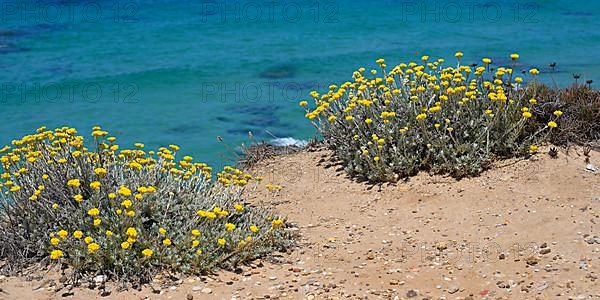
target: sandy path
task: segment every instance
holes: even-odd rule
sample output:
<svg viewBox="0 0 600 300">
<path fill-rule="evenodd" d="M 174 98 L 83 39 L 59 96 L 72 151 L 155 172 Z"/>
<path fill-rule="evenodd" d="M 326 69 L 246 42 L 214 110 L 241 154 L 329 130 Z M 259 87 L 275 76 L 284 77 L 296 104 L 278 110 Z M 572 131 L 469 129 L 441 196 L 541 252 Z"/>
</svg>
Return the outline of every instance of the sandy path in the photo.
<svg viewBox="0 0 600 300">
<path fill-rule="evenodd" d="M 335 166 L 329 166 L 328 151 L 303 152 L 280 157 L 260 164 L 254 172 L 265 176 L 265 181 L 283 185 L 283 189 L 277 195 L 263 189 L 253 195 L 252 202 L 262 202 L 289 216 L 290 221 L 298 225 L 302 237 L 299 248 L 241 268 L 238 273 L 222 272 L 215 278 L 185 278 L 175 289 L 163 288 L 158 295 L 147 288 L 133 292 L 113 292 L 107 297 L 100 297 L 97 290 L 77 289 L 73 298 L 156 299 L 217 299 L 278 298 L 307 299 L 342 298 L 429 299 L 600 299 L 600 172 L 586 172 L 583 156 L 572 148 L 568 156 L 562 151 L 556 160 L 543 155 L 489 171 L 477 178 L 456 181 L 449 178 L 421 174 L 406 182 L 374 186 L 350 180 Z M 31 299 L 62 298 L 47 288 L 31 291 L 40 281 L 29 282 L 16 278 L 4 278 L 1 284 L 6 299 L 27 298 Z M 600 152 L 591 152 L 591 163 L 600 167 Z"/>
</svg>

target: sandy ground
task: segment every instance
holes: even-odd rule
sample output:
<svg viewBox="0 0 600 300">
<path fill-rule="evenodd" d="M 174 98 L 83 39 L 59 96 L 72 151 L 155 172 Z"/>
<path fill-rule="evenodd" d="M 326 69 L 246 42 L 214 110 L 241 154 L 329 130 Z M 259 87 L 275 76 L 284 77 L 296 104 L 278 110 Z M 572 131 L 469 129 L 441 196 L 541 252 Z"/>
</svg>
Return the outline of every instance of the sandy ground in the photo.
<svg viewBox="0 0 600 300">
<path fill-rule="evenodd" d="M 58 281 L 58 275 L 53 271 L 41 278 L 1 278 L 1 299 L 95 299 L 252 299 L 346 299 L 583 299 L 600 299 L 600 171 L 587 171 L 581 149 L 572 148 L 567 155 L 562 149 L 556 160 L 543 153 L 528 160 L 499 162 L 499 166 L 479 177 L 457 181 L 451 178 L 422 174 L 397 184 L 371 185 L 348 179 L 338 165 L 331 165 L 328 151 L 300 152 L 260 163 L 254 171 L 265 176 L 265 180 L 285 187 L 277 195 L 265 190 L 253 194 L 251 202 L 266 204 L 288 216 L 289 221 L 298 225 L 301 238 L 299 247 L 288 253 L 278 254 L 244 267 L 236 272 L 222 272 L 211 278 L 182 278 L 178 286 L 168 287 L 157 285 L 137 291 L 119 292 L 113 287 L 109 296 L 101 297 L 99 289 L 78 288 L 64 295 L 65 289 L 55 293 L 51 283 Z M 590 160 L 593 165 L 600 166 L 600 153 L 592 151 Z"/>
</svg>

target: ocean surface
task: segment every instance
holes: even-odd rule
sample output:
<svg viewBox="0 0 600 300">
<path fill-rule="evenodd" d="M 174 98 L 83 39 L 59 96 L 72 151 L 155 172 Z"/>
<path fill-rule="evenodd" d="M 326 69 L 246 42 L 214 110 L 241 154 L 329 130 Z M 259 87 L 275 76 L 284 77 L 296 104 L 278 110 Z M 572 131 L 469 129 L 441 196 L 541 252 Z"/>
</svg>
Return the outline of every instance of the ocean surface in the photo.
<svg viewBox="0 0 600 300">
<path fill-rule="evenodd" d="M 152 148 L 174 143 L 182 146 L 182 152 L 219 167 L 231 162 L 242 143 L 252 143 L 247 132 L 251 132 L 255 141 L 279 139 L 284 142 L 310 139 L 316 132 L 297 103 L 312 90 L 324 91 L 330 83 L 340 83 L 351 79 L 352 71 L 360 67 L 374 67 L 376 58 L 385 57 L 388 65 L 416 59 L 426 54 L 433 58 L 442 57 L 454 65 L 453 52 L 465 52 L 464 62 L 479 62 L 483 56 L 491 57 L 497 64 L 508 63 L 508 54 L 517 52 L 521 55 L 519 71 L 536 66 L 542 71 L 541 79 L 551 85 L 565 86 L 574 83 L 573 74 L 581 74 L 580 82 L 591 79 L 600 82 L 600 1 L 545 0 L 535 1 L 377 1 L 373 0 L 333 1 L 308 0 L 254 1 L 122 1 L 0 1 L 0 75 L 1 91 L 0 144 L 5 144 L 44 125 L 52 128 L 66 125 L 75 127 L 88 136 L 92 126 L 100 125 L 118 138 L 123 148 L 139 141 Z M 554 71 L 548 66 L 556 62 Z"/>
</svg>

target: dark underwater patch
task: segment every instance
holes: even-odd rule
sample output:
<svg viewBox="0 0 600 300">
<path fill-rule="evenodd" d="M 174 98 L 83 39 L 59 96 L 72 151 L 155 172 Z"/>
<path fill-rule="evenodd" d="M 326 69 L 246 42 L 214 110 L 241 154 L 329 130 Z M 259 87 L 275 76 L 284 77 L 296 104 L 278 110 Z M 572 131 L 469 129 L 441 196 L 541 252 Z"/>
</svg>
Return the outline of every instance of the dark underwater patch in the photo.
<svg viewBox="0 0 600 300">
<path fill-rule="evenodd" d="M 17 45 L 11 44 L 0 44 L 0 54 L 7 54 L 14 53 L 25 52 L 30 50 L 29 48 L 21 47 Z"/>
<path fill-rule="evenodd" d="M 0 44 L 13 44 L 19 40 L 25 38 L 38 35 L 43 34 L 49 31 L 60 30 L 66 29 L 68 27 L 63 24 L 56 24 L 41 23 L 28 26 L 21 26 L 17 28 L 5 29 L 0 29 Z"/>
<path fill-rule="evenodd" d="M 565 12 L 561 14 L 567 16 L 582 17 L 590 17 L 594 16 L 594 14 L 590 12 L 582 11 L 572 11 L 568 12 Z"/>
<path fill-rule="evenodd" d="M 250 118 L 241 119 L 235 123 L 246 126 L 267 127 L 276 127 L 283 126 L 279 118 L 273 115 L 260 114 L 262 115 L 245 115 Z"/>
<path fill-rule="evenodd" d="M 218 122 L 226 123 L 231 122 L 231 119 L 227 118 L 228 117 L 219 116 L 215 118 Z"/>
<path fill-rule="evenodd" d="M 72 73 L 72 66 L 70 65 L 66 66 L 59 66 L 49 67 L 45 69 L 55 75 L 59 75 L 70 74 Z"/>
<path fill-rule="evenodd" d="M 235 107 L 230 110 L 232 115 L 241 116 L 235 120 L 235 127 L 227 130 L 227 134 L 242 135 L 247 135 L 248 131 L 252 131 L 254 135 L 259 135 L 267 129 L 272 128 L 276 128 L 277 130 L 281 130 L 290 126 L 282 122 L 276 113 L 277 108 L 273 105 L 241 105 Z M 223 121 L 230 124 L 234 121 L 229 120 L 225 117 L 218 117 L 219 121 Z M 278 134 L 284 134 L 287 132 L 278 132 Z"/>
<path fill-rule="evenodd" d="M 291 78 L 295 76 L 297 68 L 295 66 L 288 64 L 281 64 L 283 65 L 279 65 L 271 67 L 259 73 L 259 77 L 261 78 L 268 79 L 274 79 Z"/>
<path fill-rule="evenodd" d="M 24 31 L 15 29 L 1 29 L 0 32 L 0 38 L 7 38 L 7 39 L 11 38 L 15 38 L 25 36 L 26 34 Z"/>
<path fill-rule="evenodd" d="M 267 104 L 253 103 L 247 105 L 237 105 L 229 109 L 236 115 L 245 115 L 262 116 L 266 116 L 273 115 L 276 109 L 276 106 Z"/>
<path fill-rule="evenodd" d="M 188 134 L 194 132 L 202 132 L 203 129 L 199 126 L 198 125 L 186 124 L 182 124 L 172 127 L 166 129 L 165 132 L 171 134 Z"/>
<path fill-rule="evenodd" d="M 22 30 L 29 34 L 38 34 L 45 33 L 49 31 L 63 30 L 68 28 L 69 27 L 65 24 L 61 23 L 41 23 L 26 27 L 24 27 L 20 30 Z"/>
<path fill-rule="evenodd" d="M 317 82 L 315 81 L 307 81 L 303 82 L 276 82 L 272 83 L 272 86 L 284 90 L 292 90 L 296 91 L 313 89 L 317 89 L 319 86 Z"/>
</svg>

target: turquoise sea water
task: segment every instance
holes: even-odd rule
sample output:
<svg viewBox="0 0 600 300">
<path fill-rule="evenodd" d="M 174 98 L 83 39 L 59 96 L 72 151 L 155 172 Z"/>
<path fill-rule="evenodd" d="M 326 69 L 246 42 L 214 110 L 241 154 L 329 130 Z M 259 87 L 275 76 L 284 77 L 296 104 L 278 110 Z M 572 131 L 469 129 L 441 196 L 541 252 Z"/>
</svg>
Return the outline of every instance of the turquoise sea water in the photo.
<svg viewBox="0 0 600 300">
<path fill-rule="evenodd" d="M 564 86 L 573 82 L 572 73 L 582 74 L 581 80 L 594 79 L 600 82 L 600 1 L 401 1 L 313 1 L 309 0 L 261 1 L 156 1 L 0 1 L 0 73 L 1 93 L 0 144 L 5 144 L 44 125 L 51 127 L 67 125 L 76 127 L 87 134 L 92 126 L 98 124 L 118 137 L 123 146 L 141 142 L 152 148 L 173 143 L 181 145 L 184 153 L 216 165 L 226 164 L 233 155 L 215 138 L 220 135 L 232 149 L 248 140 L 248 130 L 259 140 L 290 137 L 306 140 L 316 134 L 296 103 L 314 89 L 323 91 L 330 84 L 349 80 L 353 70 L 359 67 L 373 67 L 375 58 L 385 57 L 388 64 L 417 59 L 424 54 L 453 61 L 453 52 L 464 51 L 466 63 L 479 62 L 481 57 L 488 56 L 498 63 L 507 63 L 509 54 L 515 52 L 521 54 L 520 69 L 540 68 L 543 81 Z M 548 66 L 552 61 L 558 64 L 553 73 Z"/>
</svg>

